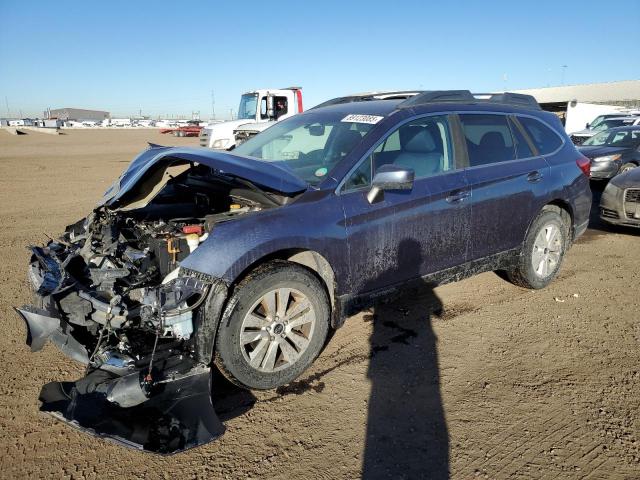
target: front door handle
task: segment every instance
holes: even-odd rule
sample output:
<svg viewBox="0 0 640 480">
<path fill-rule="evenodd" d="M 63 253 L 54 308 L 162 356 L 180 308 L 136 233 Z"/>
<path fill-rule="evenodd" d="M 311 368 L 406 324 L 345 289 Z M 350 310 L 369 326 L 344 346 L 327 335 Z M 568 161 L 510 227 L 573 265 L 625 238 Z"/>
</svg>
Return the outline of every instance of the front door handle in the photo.
<svg viewBox="0 0 640 480">
<path fill-rule="evenodd" d="M 542 173 L 538 171 L 532 171 L 534 172 L 530 172 L 527 176 L 527 181 L 532 183 L 536 183 L 540 181 L 543 177 Z"/>
<path fill-rule="evenodd" d="M 468 198 L 470 194 L 469 191 L 465 190 L 457 190 L 452 192 L 446 197 L 446 201 L 449 203 L 458 203 L 463 201 L 467 198 Z"/>
</svg>

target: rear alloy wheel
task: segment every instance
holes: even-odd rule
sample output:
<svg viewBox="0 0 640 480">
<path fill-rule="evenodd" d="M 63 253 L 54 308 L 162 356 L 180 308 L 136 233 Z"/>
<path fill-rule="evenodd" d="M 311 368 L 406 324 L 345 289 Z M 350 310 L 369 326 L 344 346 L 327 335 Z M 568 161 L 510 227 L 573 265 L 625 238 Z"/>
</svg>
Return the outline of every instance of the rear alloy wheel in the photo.
<svg viewBox="0 0 640 480">
<path fill-rule="evenodd" d="M 566 250 L 569 243 L 569 226 L 565 223 L 563 212 L 557 207 L 552 207 L 548 210 L 543 210 L 532 224 L 525 240 L 516 267 L 511 271 L 507 272 L 510 281 L 519 286 L 532 289 L 538 289 L 546 287 L 558 273 Z"/>
<path fill-rule="evenodd" d="M 543 226 L 540 230 L 534 242 L 531 258 L 532 266 L 533 270 L 541 279 L 545 279 L 555 272 L 559 264 L 563 251 L 564 239 L 559 227 L 555 223 L 551 222 Z"/>
<path fill-rule="evenodd" d="M 273 261 L 257 269 L 238 285 L 229 303 L 233 308 L 227 321 L 221 323 L 216 340 L 215 363 L 224 375 L 238 385 L 252 389 L 270 389 L 289 383 L 299 376 L 315 359 L 324 345 L 329 330 L 329 303 L 325 288 L 313 273 L 301 265 L 284 261 Z"/>
</svg>

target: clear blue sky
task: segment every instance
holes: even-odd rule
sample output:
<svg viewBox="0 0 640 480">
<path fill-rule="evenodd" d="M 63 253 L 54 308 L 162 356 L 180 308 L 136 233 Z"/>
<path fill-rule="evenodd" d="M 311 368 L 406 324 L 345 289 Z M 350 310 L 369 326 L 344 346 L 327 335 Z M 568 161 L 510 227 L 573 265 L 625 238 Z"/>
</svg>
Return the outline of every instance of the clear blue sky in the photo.
<svg viewBox="0 0 640 480">
<path fill-rule="evenodd" d="M 155 1 L 132 1 L 0 0 L 0 116 L 6 116 L 5 96 L 12 114 L 39 116 L 46 107 L 74 107 L 110 110 L 114 116 L 134 114 L 187 114 L 198 109 L 204 118 L 211 114 L 211 90 L 215 92 L 217 117 L 228 117 L 230 108 L 236 109 L 240 92 L 257 88 L 302 85 L 307 108 L 331 97 L 362 91 L 388 89 L 441 89 L 462 88 L 483 91 L 559 85 L 562 81 L 562 65 L 566 65 L 565 84 L 640 79 L 640 0 L 622 0 L 615 2 L 563 1 L 401 1 L 387 2 L 342 0 L 257 2 Z"/>
</svg>

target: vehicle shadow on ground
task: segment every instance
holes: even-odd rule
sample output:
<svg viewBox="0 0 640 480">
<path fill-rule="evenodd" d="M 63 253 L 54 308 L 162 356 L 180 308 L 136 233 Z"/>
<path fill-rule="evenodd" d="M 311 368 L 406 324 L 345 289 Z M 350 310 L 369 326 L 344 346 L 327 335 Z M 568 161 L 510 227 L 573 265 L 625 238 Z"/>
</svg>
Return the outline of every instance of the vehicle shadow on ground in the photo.
<svg viewBox="0 0 640 480">
<path fill-rule="evenodd" d="M 215 411 L 220 421 L 224 422 L 244 414 L 252 408 L 258 399 L 248 390 L 238 387 L 225 378 L 218 370 L 215 366 L 212 369 L 212 403 Z"/>
<path fill-rule="evenodd" d="M 433 285 L 422 283 L 403 293 L 401 297 L 391 302 L 375 306 L 373 315 L 365 315 L 365 320 L 373 321 L 373 332 L 370 338 L 370 360 L 368 374 L 372 385 L 368 409 L 368 416 L 362 474 L 363 479 L 389 478 L 426 478 L 441 479 L 449 477 L 449 445 L 448 432 L 441 398 L 439 368 L 436 344 L 437 340 L 432 328 L 431 320 L 433 315 L 441 315 L 443 308 L 442 303 L 433 290 Z M 419 266 L 423 260 L 419 244 L 412 240 L 403 240 L 399 247 L 396 268 L 417 277 Z"/>
</svg>

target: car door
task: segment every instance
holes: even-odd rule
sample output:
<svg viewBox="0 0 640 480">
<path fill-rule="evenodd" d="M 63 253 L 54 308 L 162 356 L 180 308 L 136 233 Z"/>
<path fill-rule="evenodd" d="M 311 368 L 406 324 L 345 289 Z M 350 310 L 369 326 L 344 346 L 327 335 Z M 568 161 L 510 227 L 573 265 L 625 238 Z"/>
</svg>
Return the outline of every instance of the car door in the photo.
<svg viewBox="0 0 640 480">
<path fill-rule="evenodd" d="M 421 117 L 404 123 L 382 138 L 344 180 L 339 190 L 345 220 L 351 291 L 355 294 L 379 290 L 465 262 L 469 252 L 470 199 L 464 170 L 457 167 L 457 154 L 453 146 L 449 118 L 445 115 Z M 367 196 L 376 168 L 391 163 L 415 170 L 415 180 L 411 191 L 385 191 L 382 201 L 369 203 Z"/>
<path fill-rule="evenodd" d="M 531 141 L 526 137 L 518 124 L 505 114 L 483 113 L 466 113 L 458 115 L 467 150 L 469 164 L 466 170 L 466 177 L 472 193 L 471 235 L 472 239 L 471 253 L 472 259 L 479 259 L 518 247 L 523 241 L 530 223 L 542 206 L 541 199 L 545 197 L 548 190 L 549 168 L 543 156 L 539 155 Z"/>
</svg>

